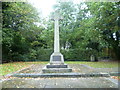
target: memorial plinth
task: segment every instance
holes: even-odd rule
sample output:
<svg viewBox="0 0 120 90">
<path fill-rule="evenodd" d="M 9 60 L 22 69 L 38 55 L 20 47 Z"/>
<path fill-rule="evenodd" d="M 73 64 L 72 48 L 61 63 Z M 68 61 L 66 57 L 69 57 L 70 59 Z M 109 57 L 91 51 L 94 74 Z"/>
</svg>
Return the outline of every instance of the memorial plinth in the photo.
<svg viewBox="0 0 120 90">
<path fill-rule="evenodd" d="M 43 73 L 60 73 L 58 72 L 63 73 L 68 72 L 72 72 L 72 69 L 67 66 L 69 65 L 65 64 L 64 63 L 64 58 L 62 54 L 60 52 L 59 35 L 59 20 L 62 19 L 58 13 L 56 12 L 53 19 L 55 21 L 54 28 L 55 28 L 54 31 L 54 51 L 52 55 L 50 57 L 50 63 L 48 64 L 42 69 Z"/>
</svg>

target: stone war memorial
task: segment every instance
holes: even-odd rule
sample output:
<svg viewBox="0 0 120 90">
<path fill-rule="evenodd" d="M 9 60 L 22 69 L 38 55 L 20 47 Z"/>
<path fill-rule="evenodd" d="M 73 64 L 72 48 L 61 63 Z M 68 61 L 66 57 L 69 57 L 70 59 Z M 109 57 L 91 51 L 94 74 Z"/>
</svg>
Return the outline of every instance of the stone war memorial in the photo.
<svg viewBox="0 0 120 90">
<path fill-rule="evenodd" d="M 24 3 L 19 3 L 3 3 L 4 9 L 3 7 L 4 23 L 3 38 L 4 44 L 3 51 L 10 51 L 4 57 L 7 61 L 7 58 L 13 60 L 12 62 L 4 63 L 0 65 L 0 68 L 3 67 L 1 72 L 3 73 L 0 78 L 0 84 L 1 84 L 0 88 L 13 90 L 15 88 L 20 88 L 24 89 L 25 88 L 30 89 L 39 88 L 43 90 L 47 88 L 51 90 L 59 88 L 63 89 L 78 90 L 87 90 L 91 90 L 95 89 L 100 88 L 100 90 L 119 90 L 120 78 L 120 73 L 118 69 L 119 67 L 117 61 L 107 61 L 101 58 L 98 54 L 101 53 L 102 57 L 104 56 L 96 47 L 97 51 L 93 52 L 92 46 L 96 45 L 103 51 L 101 46 L 99 47 L 98 41 L 102 36 L 101 34 L 99 38 L 100 33 L 95 30 L 101 30 L 102 24 L 97 28 L 96 20 L 98 24 L 99 19 L 97 18 L 99 14 L 102 14 L 104 13 L 102 9 L 107 9 L 107 7 L 103 8 L 105 4 L 106 5 L 111 5 L 108 7 L 112 7 L 112 4 L 95 3 L 91 4 L 81 3 L 80 5 L 76 4 L 74 8 L 71 3 L 67 2 L 55 5 L 59 5 L 50 13 L 52 14 L 49 20 L 44 22 L 46 18 L 39 20 L 41 21 L 35 20 L 42 25 L 38 27 L 32 18 L 34 17 L 37 19 L 33 14 L 37 11 L 32 12 L 33 7 L 30 11 L 29 4 L 28 6 Z M 97 15 L 91 13 L 91 11 L 99 12 Z M 103 7 L 99 10 L 95 10 L 98 6 Z M 68 20 L 74 17 L 76 20 Z M 38 0 L 37 2 L 44 1 L 46 0 Z M 20 25 L 16 26 L 19 20 Z M 104 21 L 110 21 L 111 24 L 112 19 Z M 119 5 L 113 6 L 114 9 Z M 22 28 L 21 22 L 24 24 Z M 35 23 L 35 25 L 31 25 L 31 23 Z M 46 8 L 48 6 L 44 3 Z M 108 17 L 102 19 L 100 22 Z M 13 17 L 15 20 L 17 22 L 14 22 Z M 63 8 L 66 11 L 62 11 Z M 115 16 L 116 13 L 111 16 Z M 104 16 L 100 15 L 100 18 Z M 41 26 L 44 25 L 45 23 L 45 27 Z M 19 10 L 16 12 L 17 8 Z M 88 11 L 86 14 L 86 9 Z M 91 45 L 92 47 L 87 47 Z M 35 1 L 36 4 L 36 0 L 31 0 Z M 60 10 L 58 7 L 60 6 Z M 107 11 L 111 11 L 111 9 Z M 90 15 L 86 15 L 89 13 Z M 15 19 L 14 15 L 16 15 Z M 21 28 L 22 30 L 18 30 Z M 89 7 L 85 8 L 82 7 Z M 78 8 L 75 10 L 73 9 Z M 27 20 L 24 22 L 22 21 Z M 57 0 L 55 1 L 61 1 Z M 73 1 L 69 0 L 67 1 Z M 59 46 L 62 45 L 62 49 L 61 46 Z M 61 37 L 60 35 L 61 32 Z M 95 43 L 94 41 L 95 38 Z"/>
<path fill-rule="evenodd" d="M 60 52 L 60 47 L 59 32 L 59 20 L 63 19 L 62 18 L 57 10 L 56 12 L 55 10 L 54 16 L 53 14 L 52 20 L 54 20 L 54 51 L 52 55 L 50 57 L 50 63 L 45 66 L 45 69 L 44 67 L 42 71 L 44 72 L 42 73 L 50 73 L 48 72 L 52 73 L 51 72 L 55 73 L 59 73 L 72 72 L 72 69 L 68 67 L 68 65 L 64 63 L 64 57 Z"/>
</svg>

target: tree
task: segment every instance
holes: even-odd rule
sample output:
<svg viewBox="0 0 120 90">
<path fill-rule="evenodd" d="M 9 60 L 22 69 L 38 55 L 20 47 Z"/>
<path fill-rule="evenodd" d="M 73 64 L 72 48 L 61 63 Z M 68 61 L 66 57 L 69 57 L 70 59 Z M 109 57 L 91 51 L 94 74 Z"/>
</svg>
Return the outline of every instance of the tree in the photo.
<svg viewBox="0 0 120 90">
<path fill-rule="evenodd" d="M 41 26 L 38 27 L 36 23 L 40 22 L 40 17 L 39 17 L 37 12 L 35 8 L 28 3 L 20 2 L 2 2 L 2 6 L 3 22 L 3 38 L 2 43 L 3 49 L 2 47 L 3 55 L 3 63 L 4 61 L 4 60 L 11 61 L 17 60 L 21 60 L 25 59 L 26 52 L 27 53 L 29 53 L 29 49 L 32 47 L 31 43 L 32 43 L 36 40 L 40 42 L 42 44 L 45 44 L 41 41 L 40 35 L 43 29 L 43 27 Z M 44 45 L 40 45 L 42 46 Z"/>
<path fill-rule="evenodd" d="M 96 29 L 98 29 L 101 33 L 103 37 L 102 37 L 108 44 L 108 46 L 107 47 L 113 50 L 115 54 L 117 59 L 120 59 L 119 53 L 120 51 L 120 45 L 119 47 L 120 41 L 120 24 L 119 26 L 120 22 L 120 7 L 119 9 L 120 5 L 120 2 L 99 2 L 95 3 L 87 3 L 87 4 L 92 16 L 95 17 L 96 17 L 95 25 L 94 25 Z M 99 9 L 96 9 L 97 8 Z"/>
</svg>

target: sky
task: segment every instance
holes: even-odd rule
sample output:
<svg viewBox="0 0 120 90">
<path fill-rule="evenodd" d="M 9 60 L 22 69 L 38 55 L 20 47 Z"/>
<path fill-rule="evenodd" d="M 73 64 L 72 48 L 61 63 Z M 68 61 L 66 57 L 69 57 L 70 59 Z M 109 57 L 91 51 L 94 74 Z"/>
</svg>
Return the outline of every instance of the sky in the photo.
<svg viewBox="0 0 120 90">
<path fill-rule="evenodd" d="M 28 2 L 30 2 L 35 8 L 37 8 L 38 12 L 41 12 L 43 17 L 47 17 L 50 14 L 50 12 L 52 12 L 53 11 L 53 5 L 56 4 L 56 2 L 57 0 L 28 0 Z M 74 3 L 79 3 L 79 1 L 81 1 L 81 0 L 73 0 L 74 1 Z M 63 0 L 63 1 L 69 1 L 69 0 Z M 62 0 L 61 1 L 62 1 Z"/>
<path fill-rule="evenodd" d="M 49 13 L 53 11 L 53 8 L 52 8 L 55 3 L 56 5 L 56 0 L 28 0 L 28 2 L 30 2 L 36 9 L 37 7 L 38 12 L 42 12 L 43 17 L 47 17 L 49 14 Z"/>
</svg>

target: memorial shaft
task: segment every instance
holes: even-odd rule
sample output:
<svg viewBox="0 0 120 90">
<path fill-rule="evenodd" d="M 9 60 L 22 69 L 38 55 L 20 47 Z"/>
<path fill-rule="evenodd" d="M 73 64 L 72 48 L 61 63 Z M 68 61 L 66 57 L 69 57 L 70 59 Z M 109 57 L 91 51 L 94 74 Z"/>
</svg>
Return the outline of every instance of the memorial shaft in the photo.
<svg viewBox="0 0 120 90">
<path fill-rule="evenodd" d="M 54 53 L 59 53 L 60 51 L 59 38 L 59 19 L 55 19 L 55 23 L 54 26 L 55 24 L 54 28 L 55 26 L 54 37 Z"/>
<path fill-rule="evenodd" d="M 62 19 L 60 15 L 56 12 L 54 15 L 53 19 L 54 21 L 54 51 L 50 57 L 50 64 L 64 64 L 64 58 L 62 54 L 60 52 L 60 47 L 59 34 L 59 20 L 61 20 Z"/>
</svg>

